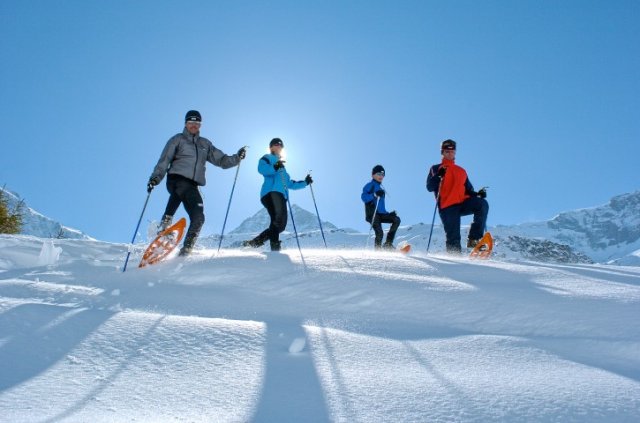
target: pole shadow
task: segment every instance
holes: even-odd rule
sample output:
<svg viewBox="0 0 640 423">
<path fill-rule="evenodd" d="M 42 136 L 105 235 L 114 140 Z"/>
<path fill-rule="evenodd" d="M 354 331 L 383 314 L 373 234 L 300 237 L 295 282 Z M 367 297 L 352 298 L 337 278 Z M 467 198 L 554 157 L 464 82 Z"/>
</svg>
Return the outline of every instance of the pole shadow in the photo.
<svg viewBox="0 0 640 423">
<path fill-rule="evenodd" d="M 11 309 L 0 315 L 0 337 L 9 339 L 0 348 L 0 392 L 25 382 L 43 372 L 63 358 L 88 336 L 112 316 L 114 312 L 82 309 L 43 304 L 24 304 Z"/>
<path fill-rule="evenodd" d="M 322 386 L 309 348 L 309 342 L 305 331 L 298 319 L 275 316 L 265 319 L 267 330 L 265 368 L 265 374 L 260 399 L 251 422 L 327 422 L 331 421 L 327 408 Z M 306 340 L 306 345 L 302 352 L 289 352 L 289 347 L 296 338 L 302 338 Z"/>
</svg>

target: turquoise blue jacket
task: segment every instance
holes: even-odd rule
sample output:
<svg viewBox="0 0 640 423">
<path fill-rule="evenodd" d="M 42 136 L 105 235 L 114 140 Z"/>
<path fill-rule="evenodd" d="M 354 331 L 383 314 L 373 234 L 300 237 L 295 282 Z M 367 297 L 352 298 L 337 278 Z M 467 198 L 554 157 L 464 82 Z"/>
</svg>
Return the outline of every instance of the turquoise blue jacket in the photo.
<svg viewBox="0 0 640 423">
<path fill-rule="evenodd" d="M 297 181 L 291 180 L 289 175 L 284 167 L 280 168 L 277 172 L 274 168 L 275 163 L 279 160 L 278 156 L 271 154 L 266 154 L 259 160 L 258 171 L 265 178 L 261 189 L 260 196 L 261 198 L 270 192 L 279 192 L 283 194 L 286 200 L 288 197 L 288 190 L 295 190 L 305 188 L 308 184 L 304 181 Z"/>
</svg>

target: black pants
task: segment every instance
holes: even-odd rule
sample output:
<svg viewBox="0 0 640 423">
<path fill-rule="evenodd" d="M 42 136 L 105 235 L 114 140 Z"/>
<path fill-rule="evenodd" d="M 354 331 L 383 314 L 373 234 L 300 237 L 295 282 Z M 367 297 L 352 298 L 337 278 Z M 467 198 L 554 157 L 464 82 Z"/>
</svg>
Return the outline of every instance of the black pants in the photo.
<svg viewBox="0 0 640 423">
<path fill-rule="evenodd" d="M 457 253 L 461 252 L 461 237 L 460 232 L 461 220 L 461 216 L 464 216 L 473 214 L 474 218 L 469 231 L 468 238 L 473 239 L 481 239 L 484 233 L 489 207 L 488 202 L 484 199 L 477 197 L 470 197 L 463 202 L 440 210 L 439 212 L 444 228 L 446 236 L 446 252 Z"/>
<path fill-rule="evenodd" d="M 185 240 L 185 245 L 189 242 L 193 246 L 205 221 L 203 209 L 203 201 L 196 182 L 187 178 L 177 175 L 168 175 L 167 180 L 167 189 L 170 195 L 165 211 L 165 215 L 173 216 L 176 212 L 181 203 L 183 205 L 190 219 L 190 223 Z"/>
<path fill-rule="evenodd" d="M 375 245 L 380 246 L 382 242 L 383 234 L 382 223 L 390 223 L 391 225 L 386 239 L 386 243 L 392 244 L 396 234 L 396 232 L 402 220 L 397 216 L 395 212 L 390 213 L 383 213 L 385 214 L 376 213 L 375 217 L 373 221 L 373 229 L 375 233 Z"/>
<path fill-rule="evenodd" d="M 272 245 L 279 243 L 279 234 L 285 230 L 287 223 L 288 217 L 286 201 L 284 195 L 279 192 L 270 192 L 261 198 L 261 202 L 267 210 L 270 217 L 270 226 L 255 238 L 262 242 L 263 242 L 269 239 Z"/>
</svg>

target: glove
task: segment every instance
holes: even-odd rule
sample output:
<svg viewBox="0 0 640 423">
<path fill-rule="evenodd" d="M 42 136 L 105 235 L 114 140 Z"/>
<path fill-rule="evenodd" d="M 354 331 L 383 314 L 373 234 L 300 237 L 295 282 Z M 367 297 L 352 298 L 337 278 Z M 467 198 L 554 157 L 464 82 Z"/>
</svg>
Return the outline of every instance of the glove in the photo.
<svg viewBox="0 0 640 423">
<path fill-rule="evenodd" d="M 384 197 L 385 195 L 385 191 L 381 189 L 376 192 L 375 191 L 375 196 L 379 197 L 380 198 Z"/>
<path fill-rule="evenodd" d="M 281 160 L 279 160 L 273 165 L 274 169 L 274 170 L 278 171 L 279 169 L 284 168 L 284 165 L 285 161 Z"/>
<path fill-rule="evenodd" d="M 159 182 L 155 177 L 153 177 L 149 179 L 147 186 L 147 192 L 150 193 Z"/>
<path fill-rule="evenodd" d="M 313 180 L 310 174 L 308 174 L 305 178 L 305 183 L 306 181 L 307 185 L 309 185 L 313 183 Z"/>
<path fill-rule="evenodd" d="M 438 171 L 437 174 L 438 177 L 444 177 L 446 172 L 446 168 L 443 166 L 441 166 Z"/>
<path fill-rule="evenodd" d="M 241 160 L 245 159 L 246 155 L 246 151 L 245 147 L 243 147 L 238 150 L 237 154 L 240 160 Z"/>
<path fill-rule="evenodd" d="M 483 188 L 477 192 L 477 196 L 483 199 L 485 199 L 487 195 L 486 188 Z"/>
</svg>

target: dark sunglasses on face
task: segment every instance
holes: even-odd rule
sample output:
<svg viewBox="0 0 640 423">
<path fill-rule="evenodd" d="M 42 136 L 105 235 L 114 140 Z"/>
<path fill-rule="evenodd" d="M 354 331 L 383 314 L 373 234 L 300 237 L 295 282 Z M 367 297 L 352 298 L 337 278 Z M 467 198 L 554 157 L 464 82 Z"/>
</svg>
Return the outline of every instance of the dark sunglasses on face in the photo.
<svg viewBox="0 0 640 423">
<path fill-rule="evenodd" d="M 385 175 L 385 173 L 383 172 L 379 172 L 375 173 L 375 176 L 380 176 L 384 177 Z"/>
</svg>

